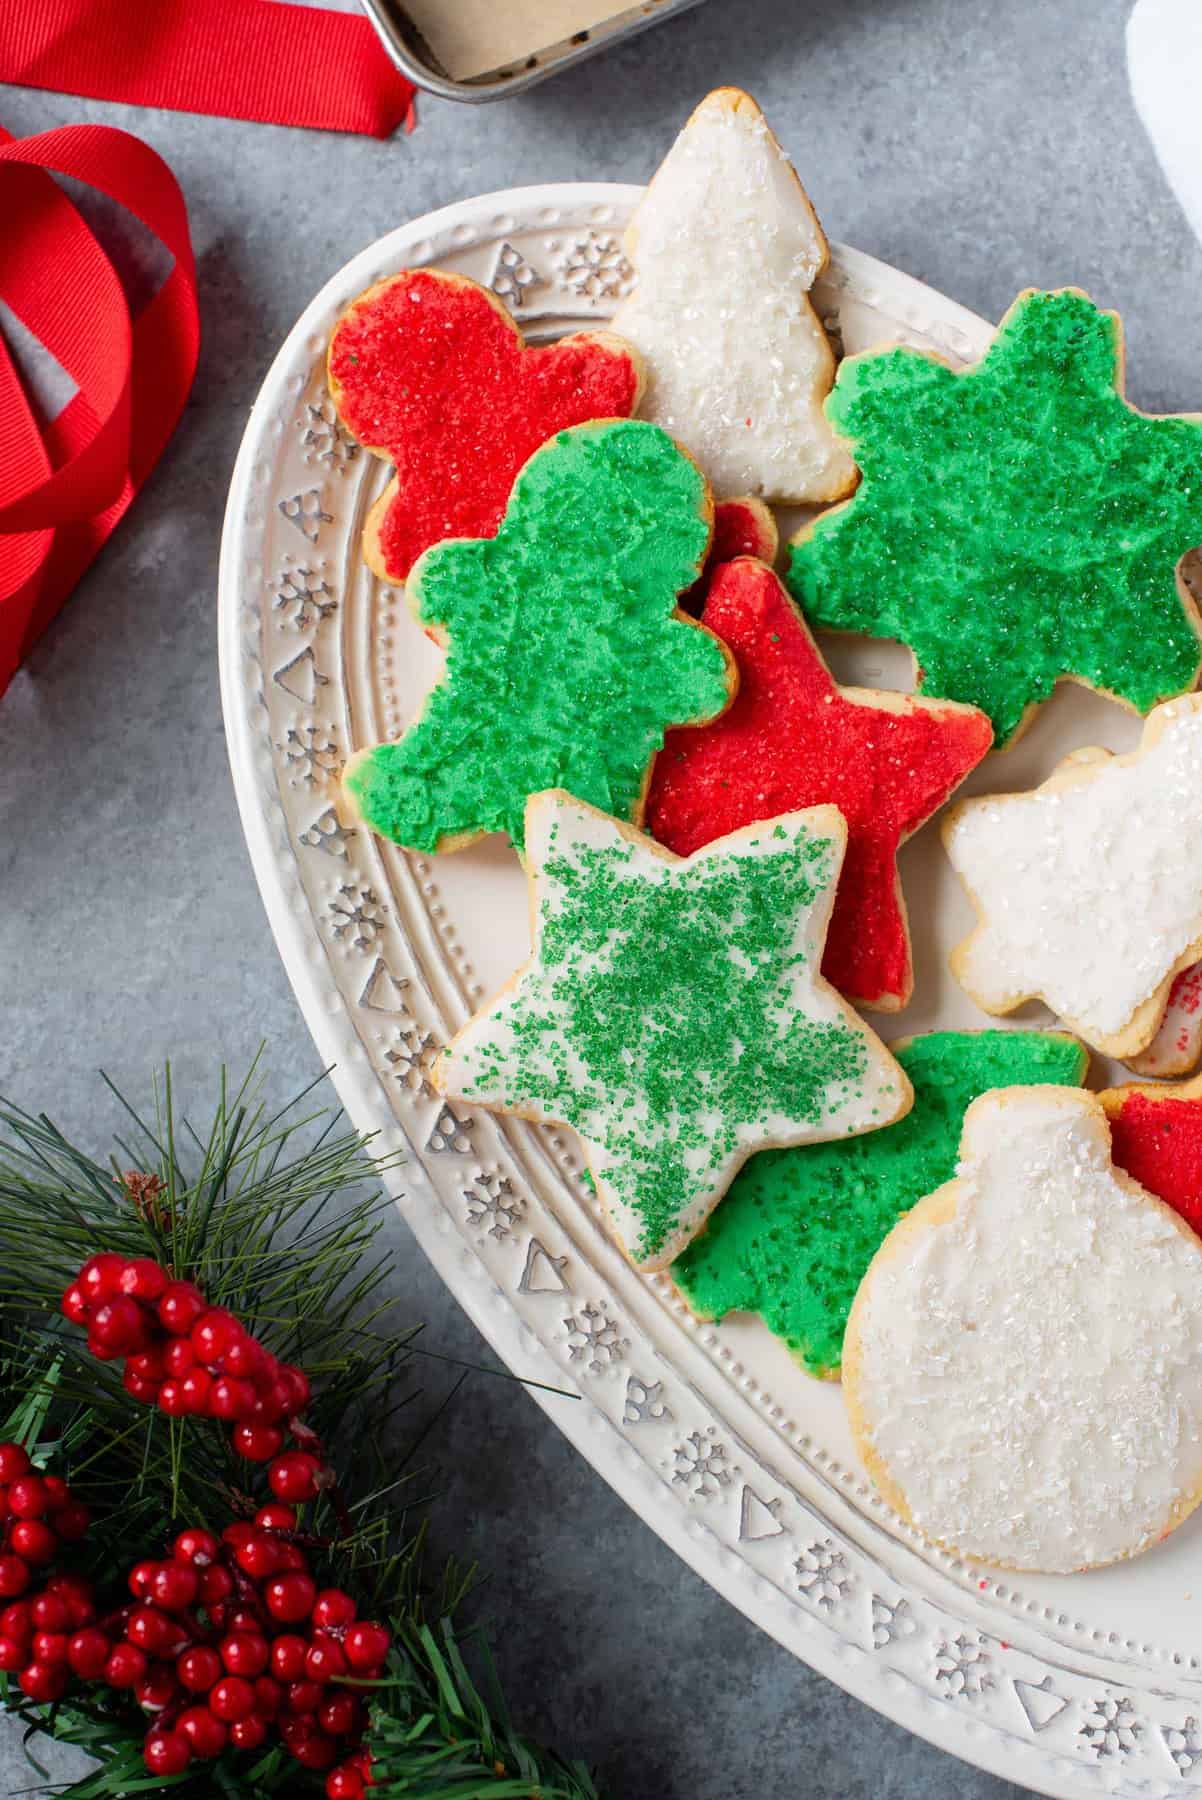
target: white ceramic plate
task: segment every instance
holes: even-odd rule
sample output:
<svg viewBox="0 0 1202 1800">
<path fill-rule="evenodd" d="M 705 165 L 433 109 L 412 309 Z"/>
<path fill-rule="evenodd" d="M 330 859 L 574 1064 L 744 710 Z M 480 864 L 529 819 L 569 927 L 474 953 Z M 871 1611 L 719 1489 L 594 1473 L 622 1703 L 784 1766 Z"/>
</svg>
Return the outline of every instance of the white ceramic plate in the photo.
<svg viewBox="0 0 1202 1800">
<path fill-rule="evenodd" d="M 245 832 L 278 944 L 318 1047 L 357 1126 L 408 1152 L 396 1199 L 419 1241 L 477 1324 L 517 1375 L 566 1387 L 580 1398 L 535 1397 L 631 1506 L 707 1580 L 794 1653 L 884 1713 L 968 1760 L 1052 1795 L 1170 1796 L 1202 1784 L 1202 1513 L 1138 1562 L 1087 1576 L 994 1578 L 923 1546 L 879 1502 L 854 1459 L 837 1388 L 808 1378 L 758 1322 L 738 1317 L 718 1327 L 693 1321 L 663 1278 L 636 1275 L 605 1233 L 571 1136 L 441 1105 L 425 1078 L 435 1050 L 527 955 L 526 887 L 511 850 L 496 839 L 442 860 L 410 856 L 338 820 L 336 773 L 350 749 L 399 734 L 437 673 L 440 654 L 410 620 L 402 594 L 376 584 L 360 561 L 360 530 L 388 470 L 350 445 L 334 422 L 322 375 L 327 336 L 341 308 L 371 282 L 406 265 L 435 264 L 475 276 L 504 297 L 537 340 L 607 318 L 632 278 L 618 241 L 640 189 L 590 183 L 502 192 L 453 206 L 394 232 L 352 260 L 310 304 L 278 355 L 250 418 L 232 484 L 221 561 L 221 658 L 226 727 Z M 931 347 L 959 363 L 978 356 L 990 328 L 951 301 L 859 252 L 836 248 L 818 308 L 848 351 L 886 340 Z M 946 972 L 945 954 L 971 920 L 933 828 L 902 853 L 920 998 L 885 1029 L 890 1037 L 933 1027 L 988 1024 Z M 1028 787 L 1074 746 L 1132 747 L 1140 722 L 1115 706 L 1072 686 L 1063 688 L 1016 750 L 975 773 L 969 789 Z M 898 647 L 844 640 L 827 645 L 841 679 L 906 687 L 910 660 Z"/>
</svg>

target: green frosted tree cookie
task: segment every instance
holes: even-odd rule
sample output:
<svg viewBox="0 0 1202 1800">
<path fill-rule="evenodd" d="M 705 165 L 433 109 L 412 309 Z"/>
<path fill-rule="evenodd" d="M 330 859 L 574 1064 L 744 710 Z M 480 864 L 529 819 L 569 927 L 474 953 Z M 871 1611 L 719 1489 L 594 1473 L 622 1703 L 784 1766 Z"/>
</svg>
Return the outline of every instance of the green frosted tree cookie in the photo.
<svg viewBox="0 0 1202 1800">
<path fill-rule="evenodd" d="M 846 1321 L 862 1277 L 881 1243 L 901 1215 L 955 1174 L 964 1111 L 974 1098 L 995 1087 L 1036 1084 L 1078 1085 L 1084 1078 L 1088 1058 L 1075 1039 L 1060 1033 L 989 1030 L 977 1032 L 934 1032 L 890 1047 L 915 1089 L 912 1110 L 898 1122 L 865 1137 L 801 1148 L 761 1152 L 746 1165 L 704 1231 L 675 1260 L 671 1274 L 693 1309 L 705 1318 L 719 1318 L 733 1310 L 756 1312 L 812 1374 L 838 1374 Z"/>
<path fill-rule="evenodd" d="M 448 649 L 446 669 L 417 720 L 398 742 L 374 746 L 351 760 L 343 781 L 351 804 L 370 828 L 415 850 L 452 849 L 482 833 L 505 830 L 520 850 L 525 802 L 532 792 L 560 787 L 625 821 L 639 821 L 649 766 L 669 726 L 706 721 L 724 709 L 733 683 L 733 665 L 714 636 L 675 612 L 677 595 L 696 579 L 708 548 L 713 510 L 708 487 L 696 465 L 656 425 L 623 420 L 592 423 L 562 432 L 542 446 L 521 470 L 496 538 L 444 541 L 418 559 L 406 588 L 415 615 Z"/>
<path fill-rule="evenodd" d="M 858 355 L 844 361 L 826 410 L 836 429 L 851 440 L 864 478 L 852 501 L 820 517 L 793 545 L 788 584 L 813 624 L 896 639 L 911 646 L 925 694 L 972 703 L 990 714 L 998 747 L 1013 739 L 1029 709 L 1049 697 L 1058 678 L 1070 676 L 1121 699 L 1141 713 L 1194 686 L 1202 659 L 1197 613 L 1178 572 L 1182 556 L 1202 542 L 1202 421 L 1187 417 L 1147 417 L 1123 399 L 1121 322 L 1075 290 L 1020 295 L 980 364 L 962 374 L 910 348 Z"/>
</svg>

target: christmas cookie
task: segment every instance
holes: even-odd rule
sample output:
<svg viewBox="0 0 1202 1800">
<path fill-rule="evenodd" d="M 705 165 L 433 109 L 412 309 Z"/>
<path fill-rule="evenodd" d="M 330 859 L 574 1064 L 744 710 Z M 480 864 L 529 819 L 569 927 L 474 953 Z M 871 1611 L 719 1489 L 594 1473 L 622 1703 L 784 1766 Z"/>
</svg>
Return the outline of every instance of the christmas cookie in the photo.
<svg viewBox="0 0 1202 1800">
<path fill-rule="evenodd" d="M 866 1465 L 890 1505 L 927 1537 L 966 1557 L 1004 1568 L 1065 1573 L 1135 1555 L 1181 1523 L 1202 1497 L 1202 1243 L 1177 1215 L 1112 1164 L 1107 1122 L 1095 1095 L 1068 1089 L 1013 1087 L 978 1098 L 966 1113 L 957 1178 L 925 1198 L 892 1231 L 869 1268 L 853 1306 L 844 1345 L 843 1382 L 852 1430 Z"/>
<path fill-rule="evenodd" d="M 839 687 L 774 572 L 746 558 L 719 567 L 711 583 L 701 620 L 734 652 L 740 675 L 737 699 L 721 718 L 700 731 L 670 733 L 653 771 L 646 816 L 650 833 L 681 856 L 757 820 L 816 804 L 835 803 L 848 823 L 848 845 L 823 962 L 824 975 L 855 1003 L 894 1010 L 909 1001 L 913 979 L 908 926 L 896 863 L 899 846 L 941 805 L 991 747 L 989 718 L 975 709 L 883 691 Z"/>
<path fill-rule="evenodd" d="M 1114 1162 L 1172 1208 L 1197 1232 L 1202 1233 L 1202 1076 L 1187 1083 L 1159 1086 L 1130 1084 L 1103 1091 L 1098 1097 L 1110 1122 Z"/>
<path fill-rule="evenodd" d="M 335 328 L 328 354 L 329 387 L 342 424 L 369 451 L 396 466 L 393 478 L 367 517 L 363 550 L 369 566 L 383 579 L 402 583 L 423 551 L 446 538 L 486 538 L 498 529 L 516 474 L 538 447 L 558 431 L 593 419 L 626 416 L 635 411 L 643 387 L 638 353 L 608 332 L 577 334 L 545 347 L 528 348 L 506 307 L 496 296 L 461 275 L 422 269 L 402 272 L 373 286 L 352 303 Z"/>
<path fill-rule="evenodd" d="M 1145 1050 L 1126 1059 L 1131 1069 L 1138 1075 L 1162 1079 L 1188 1074 L 1196 1065 L 1202 1052 L 1202 963 L 1195 963 L 1180 972 L 1172 982 L 1161 1023 Z"/>
<path fill-rule="evenodd" d="M 901 640 L 912 648 L 922 691 L 977 705 L 992 718 L 999 747 L 1009 743 L 1063 677 L 1103 690 L 1141 713 L 1195 685 L 1202 659 L 1199 615 L 1180 572 L 1182 557 L 1202 539 L 1202 418 L 1143 416 L 1123 400 L 1121 325 L 1077 291 L 1020 295 L 979 366 L 958 374 L 930 355 L 902 348 L 845 359 L 826 411 L 853 442 L 864 480 L 849 505 L 820 517 L 793 543 L 789 586 L 813 624 Z"/>
<path fill-rule="evenodd" d="M 532 796 L 525 821 L 535 938 L 531 962 L 454 1039 L 434 1071 L 441 1090 L 468 1102 L 573 1127 L 583 1139 L 599 1195 L 631 1260 L 646 1268 L 664 1267 L 702 1225 L 751 1151 L 765 1146 L 814 1142 L 873 1130 L 904 1114 L 911 1101 L 910 1083 L 878 1040 L 823 979 L 818 968 L 844 844 L 844 823 L 834 807 L 813 808 L 734 834 L 685 861 L 564 792 Z"/>
<path fill-rule="evenodd" d="M 857 479 L 851 456 L 822 413 L 834 376 L 834 355 L 807 295 L 828 260 L 828 244 L 804 190 L 754 100 L 735 88 L 714 90 L 693 113 L 646 192 L 627 235 L 626 248 L 637 271 L 637 287 L 614 316 L 614 328 L 643 353 L 648 377 L 642 411 L 691 448 L 720 495 L 752 494 L 783 502 L 823 502 L 848 494 Z"/>
<path fill-rule="evenodd" d="M 656 426 L 638 421 L 601 421 L 561 433 L 538 450 L 518 476 L 503 523 L 492 539 L 448 541 L 425 553 L 405 590 L 416 619 L 448 648 L 445 672 L 403 738 L 359 752 L 347 765 L 343 788 L 356 815 L 381 834 L 417 851 L 454 850 L 482 833 L 506 830 L 520 849 L 526 796 L 556 783 L 624 819 L 639 820 L 650 763 L 669 725 L 710 719 L 726 706 L 735 678 L 731 659 L 710 632 L 676 612 L 676 594 L 695 580 L 709 545 L 711 506 L 707 485 L 694 463 Z"/>
<path fill-rule="evenodd" d="M 1088 1059 L 1076 1040 L 1059 1033 L 989 1030 L 978 1032 L 935 1032 L 889 1046 L 914 1089 L 913 1110 L 889 1128 L 844 1142 L 761 1153 L 748 1161 L 705 1229 L 674 1262 L 671 1273 L 693 1311 L 714 1320 L 735 1311 L 756 1312 L 812 1374 L 838 1377 L 846 1323 L 859 1283 L 886 1234 L 917 1201 L 954 1176 L 965 1108 L 989 1089 L 1020 1083 L 1080 1084 Z"/>
<path fill-rule="evenodd" d="M 1007 1014 L 1029 999 L 1040 998 L 1075 1032 L 1102 1052 L 1121 1058 L 1145 1049 L 1160 1024 L 1173 978 L 1202 952 L 1202 695 L 1157 707 L 1145 726 L 1140 749 L 1118 758 L 1099 748 L 1075 752 L 1034 792 L 966 800 L 953 807 L 942 828 L 948 854 L 979 914 L 977 929 L 952 954 L 952 970 L 977 1003 L 990 1013 Z"/>
<path fill-rule="evenodd" d="M 751 496 L 715 503 L 713 538 L 702 576 L 680 599 L 681 608 L 694 616 L 698 616 L 704 603 L 710 580 L 719 565 L 743 556 L 751 556 L 770 566 L 775 561 L 779 548 L 779 534 L 773 514 L 766 504 Z"/>
</svg>

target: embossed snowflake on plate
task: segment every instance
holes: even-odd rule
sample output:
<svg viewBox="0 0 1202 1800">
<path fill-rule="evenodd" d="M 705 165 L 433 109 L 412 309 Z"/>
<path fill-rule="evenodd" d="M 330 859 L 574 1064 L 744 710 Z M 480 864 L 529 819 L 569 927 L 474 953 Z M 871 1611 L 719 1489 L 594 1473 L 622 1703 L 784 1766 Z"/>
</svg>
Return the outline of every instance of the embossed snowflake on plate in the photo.
<svg viewBox="0 0 1202 1800">
<path fill-rule="evenodd" d="M 1077 1734 L 1097 1758 L 1119 1758 L 1127 1756 L 1135 1749 L 1143 1727 L 1129 1696 L 1107 1694 L 1093 1699 Z"/>
<path fill-rule="evenodd" d="M 703 1432 L 693 1431 L 673 1451 L 674 1468 L 673 1483 L 688 1488 L 690 1499 L 707 1501 L 718 1495 L 733 1479 L 733 1470 L 727 1466 L 727 1454 L 724 1445 L 715 1441 L 713 1427 Z"/>
<path fill-rule="evenodd" d="M 331 399 L 326 395 L 317 402 L 306 404 L 301 422 L 302 442 L 309 450 L 313 459 L 338 474 L 343 474 L 359 454 L 360 445 L 341 428 Z"/>
<path fill-rule="evenodd" d="M 293 785 L 315 786 L 337 773 L 342 763 L 336 743 L 323 727 L 306 725 L 287 728 L 284 739 L 278 747 L 291 772 L 288 778 Z"/>
<path fill-rule="evenodd" d="M 635 271 L 624 253 L 619 236 L 609 232 L 588 232 L 555 247 L 555 265 L 561 284 L 572 293 L 590 300 L 615 302 L 630 292 L 635 282 Z"/>
<path fill-rule="evenodd" d="M 595 1376 L 603 1374 L 620 1362 L 629 1345 L 616 1323 L 601 1308 L 590 1302 L 562 1321 L 568 1336 L 569 1358 L 575 1362 L 582 1362 L 588 1373 Z"/>
<path fill-rule="evenodd" d="M 524 1199 L 515 1190 L 509 1179 L 494 1171 L 476 1171 L 471 1188 L 464 1191 L 463 1197 L 469 1222 L 475 1228 L 485 1230 L 489 1236 L 500 1242 L 509 1238 L 525 1207 Z"/>
<path fill-rule="evenodd" d="M 838 1605 L 851 1586 L 851 1578 L 845 1553 L 829 1538 L 812 1542 L 801 1553 L 793 1565 L 799 1592 L 821 1611 L 830 1611 Z"/>
<path fill-rule="evenodd" d="M 439 1045 L 433 1034 L 414 1024 L 399 1028 L 395 1039 L 384 1052 L 384 1058 L 394 1079 L 411 1094 L 426 1099 L 438 1097 L 431 1080 L 431 1069 L 439 1054 Z"/>
<path fill-rule="evenodd" d="M 274 585 L 274 604 L 285 624 L 301 631 L 307 631 L 335 612 L 338 603 L 329 584 L 320 570 L 305 564 L 281 570 Z"/>
<path fill-rule="evenodd" d="M 936 1652 L 934 1668 L 935 1681 L 951 1697 L 975 1700 L 993 1686 L 993 1675 L 990 1656 L 983 1639 L 975 1635 L 962 1634 L 940 1644 Z"/>
</svg>

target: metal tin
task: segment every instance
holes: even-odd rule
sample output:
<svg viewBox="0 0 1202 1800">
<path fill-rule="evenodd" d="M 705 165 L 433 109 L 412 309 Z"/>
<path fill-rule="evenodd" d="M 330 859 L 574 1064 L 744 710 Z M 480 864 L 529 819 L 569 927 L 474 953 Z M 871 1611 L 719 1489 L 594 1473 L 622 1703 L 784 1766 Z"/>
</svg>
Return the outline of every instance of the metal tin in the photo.
<svg viewBox="0 0 1202 1800">
<path fill-rule="evenodd" d="M 419 88 L 444 98 L 478 104 L 526 90 L 546 78 L 657 23 L 699 4 L 701 0 L 638 0 L 638 4 L 622 6 L 601 23 L 519 60 L 467 80 L 453 80 L 442 71 L 407 15 L 403 0 L 360 0 L 393 63 Z"/>
</svg>

